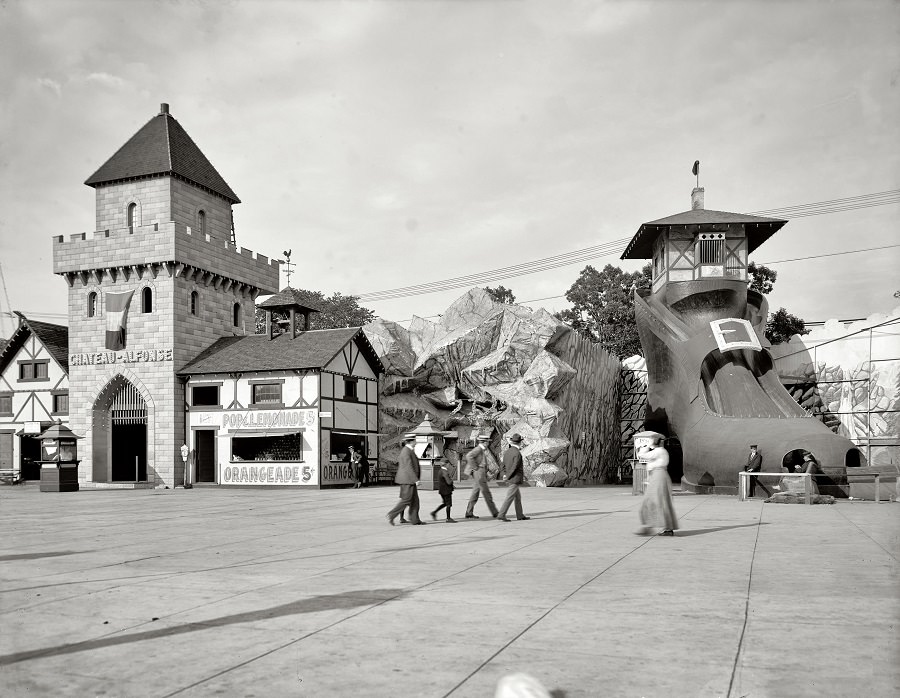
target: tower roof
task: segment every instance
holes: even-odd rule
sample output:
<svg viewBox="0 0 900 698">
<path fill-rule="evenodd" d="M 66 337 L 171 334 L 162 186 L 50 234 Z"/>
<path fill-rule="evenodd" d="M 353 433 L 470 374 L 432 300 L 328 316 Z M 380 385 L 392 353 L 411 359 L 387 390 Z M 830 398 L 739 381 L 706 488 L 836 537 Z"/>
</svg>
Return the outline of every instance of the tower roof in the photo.
<svg viewBox="0 0 900 698">
<path fill-rule="evenodd" d="M 141 177 L 170 175 L 181 178 L 221 196 L 233 203 L 240 203 L 240 200 L 175 118 L 168 113 L 168 104 L 162 104 L 160 113 L 151 119 L 136 133 L 92 175 L 84 183 L 93 187 Z"/>
<path fill-rule="evenodd" d="M 321 312 L 321 308 L 313 301 L 309 300 L 310 293 L 295 289 L 288 286 L 283 289 L 279 292 L 271 296 L 264 301 L 258 304 L 258 308 L 279 309 L 296 307 L 313 312 Z"/>
<path fill-rule="evenodd" d="M 752 252 L 782 227 L 787 221 L 783 219 L 770 218 L 737 213 L 702 209 L 693 209 L 681 213 L 644 223 L 639 228 L 621 255 L 621 259 L 650 259 L 653 255 L 653 244 L 658 236 L 667 228 L 680 226 L 694 228 L 699 232 L 705 232 L 708 227 L 731 224 L 743 224 L 747 235 L 748 243 L 748 252 Z"/>
</svg>

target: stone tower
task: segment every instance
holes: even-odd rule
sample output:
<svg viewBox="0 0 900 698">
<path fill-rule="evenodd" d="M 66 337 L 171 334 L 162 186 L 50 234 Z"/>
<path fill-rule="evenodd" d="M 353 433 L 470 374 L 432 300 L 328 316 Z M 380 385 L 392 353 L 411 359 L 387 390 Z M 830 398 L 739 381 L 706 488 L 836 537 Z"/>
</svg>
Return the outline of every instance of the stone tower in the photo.
<svg viewBox="0 0 900 698">
<path fill-rule="evenodd" d="M 63 276 L 68 284 L 70 428 L 81 437 L 79 479 L 82 487 L 173 486 L 182 482 L 184 469 L 180 448 L 185 441 L 185 393 L 176 371 L 219 337 L 254 333 L 256 296 L 277 291 L 280 262 L 232 244 L 232 206 L 241 201 L 170 113 L 165 103 L 162 109 L 85 182 L 96 190 L 96 231 L 53 238 L 54 273 Z"/>
</svg>

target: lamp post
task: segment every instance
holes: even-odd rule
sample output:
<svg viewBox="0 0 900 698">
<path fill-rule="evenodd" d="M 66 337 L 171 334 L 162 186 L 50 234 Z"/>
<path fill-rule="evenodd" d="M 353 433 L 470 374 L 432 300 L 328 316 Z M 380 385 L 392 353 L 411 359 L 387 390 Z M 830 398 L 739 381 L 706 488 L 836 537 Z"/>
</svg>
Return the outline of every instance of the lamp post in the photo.
<svg viewBox="0 0 900 698">
<path fill-rule="evenodd" d="M 184 463 L 184 489 L 191 489 L 192 485 L 190 481 L 190 473 L 189 468 L 187 464 L 189 453 L 189 447 L 184 443 L 180 448 L 181 457 Z"/>
</svg>

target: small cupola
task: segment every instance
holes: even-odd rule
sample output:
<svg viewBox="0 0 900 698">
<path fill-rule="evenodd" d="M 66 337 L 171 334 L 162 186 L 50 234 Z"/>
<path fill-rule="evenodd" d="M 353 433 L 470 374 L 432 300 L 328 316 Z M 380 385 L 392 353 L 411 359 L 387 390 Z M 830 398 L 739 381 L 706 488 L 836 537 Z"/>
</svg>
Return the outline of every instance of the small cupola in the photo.
<svg viewBox="0 0 900 698">
<path fill-rule="evenodd" d="M 270 340 L 279 334 L 287 333 L 291 340 L 298 335 L 297 319 L 299 315 L 303 317 L 303 325 L 299 332 L 309 331 L 309 318 L 311 313 L 322 311 L 311 304 L 304 293 L 289 286 L 260 303 L 258 307 L 264 310 L 266 322 L 265 332 Z M 273 321 L 273 311 L 287 312 L 288 316 L 287 320 L 281 322 Z M 275 325 L 284 323 L 285 329 L 281 332 L 275 332 Z"/>
</svg>

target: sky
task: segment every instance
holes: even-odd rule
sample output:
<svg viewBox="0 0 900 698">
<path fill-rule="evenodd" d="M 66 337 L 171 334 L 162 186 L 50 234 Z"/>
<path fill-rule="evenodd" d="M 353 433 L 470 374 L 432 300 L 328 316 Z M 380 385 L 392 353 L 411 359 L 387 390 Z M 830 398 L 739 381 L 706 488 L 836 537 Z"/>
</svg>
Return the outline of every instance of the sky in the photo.
<svg viewBox="0 0 900 698">
<path fill-rule="evenodd" d="M 52 274 L 51 237 L 93 230 L 95 191 L 82 183 L 166 104 L 242 201 L 234 210 L 237 243 L 272 258 L 292 249 L 292 287 L 357 295 L 380 317 L 398 322 L 441 314 L 467 287 L 368 303 L 364 295 L 525 264 L 632 237 L 642 223 L 689 209 L 696 159 L 708 209 L 751 212 L 900 190 L 900 2 L 653 1 L 379 0 L 280 2 L 265 0 L 151 2 L 0 0 L 0 269 L 0 314 L 14 308 L 35 319 L 66 324 L 66 281 Z M 853 252 L 900 242 L 896 196 L 893 204 L 794 219 L 750 256 L 779 272 L 769 303 L 811 322 L 889 312 L 898 304 L 900 247 Z M 620 259 L 623 242 L 611 254 L 535 273 L 478 283 L 511 288 L 520 304 L 556 311 L 570 307 L 564 296 L 586 264 L 638 269 L 641 262 Z M 0 337 L 12 334 L 11 320 L 0 315 Z"/>
</svg>

